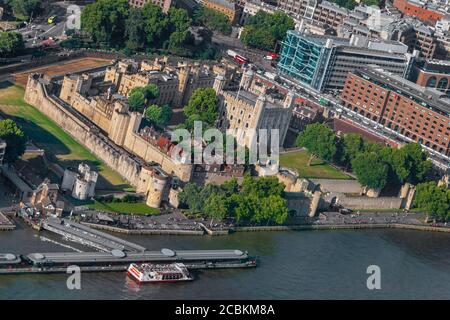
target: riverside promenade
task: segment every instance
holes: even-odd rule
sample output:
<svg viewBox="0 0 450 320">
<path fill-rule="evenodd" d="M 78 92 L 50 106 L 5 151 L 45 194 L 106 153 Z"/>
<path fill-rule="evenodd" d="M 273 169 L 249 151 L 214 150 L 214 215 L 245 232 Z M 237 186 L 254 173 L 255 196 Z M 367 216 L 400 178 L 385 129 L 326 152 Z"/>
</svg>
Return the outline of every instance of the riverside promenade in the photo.
<svg viewBox="0 0 450 320">
<path fill-rule="evenodd" d="M 363 213 L 354 213 L 345 215 L 335 212 L 325 212 L 314 218 L 306 217 L 298 217 L 290 224 L 279 226 L 239 226 L 233 227 L 231 231 L 235 232 L 254 231 L 277 231 L 300 230 L 326 230 L 349 229 L 372 229 L 389 228 L 439 232 L 450 232 L 450 223 L 433 221 L 426 223 L 426 214 L 422 213 L 387 213 L 383 212 Z"/>
</svg>

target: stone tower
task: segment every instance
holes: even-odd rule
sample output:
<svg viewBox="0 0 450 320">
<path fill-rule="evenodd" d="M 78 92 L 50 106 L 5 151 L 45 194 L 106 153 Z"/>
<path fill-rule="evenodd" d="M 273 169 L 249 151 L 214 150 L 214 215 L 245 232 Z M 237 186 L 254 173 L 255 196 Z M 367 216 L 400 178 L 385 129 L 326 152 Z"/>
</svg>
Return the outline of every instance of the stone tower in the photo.
<svg viewBox="0 0 450 320">
<path fill-rule="evenodd" d="M 250 69 L 244 72 L 241 79 L 240 84 L 241 89 L 245 90 L 249 90 L 251 86 L 254 74 L 254 72 Z"/>
<path fill-rule="evenodd" d="M 120 146 L 124 145 L 126 135 L 128 131 L 128 127 L 130 124 L 130 115 L 128 111 L 128 105 L 124 103 L 119 101 L 115 101 L 114 105 L 114 109 L 110 123 L 109 134 L 110 139 Z"/>
<path fill-rule="evenodd" d="M 155 208 L 159 208 L 166 195 L 166 191 L 169 178 L 161 169 L 155 166 L 153 169 L 151 177 L 148 191 L 146 204 L 151 207 Z"/>
<path fill-rule="evenodd" d="M 191 71 L 190 67 L 186 64 L 182 64 L 179 68 L 178 73 L 178 82 L 179 80 L 178 89 L 178 93 L 176 99 L 174 99 L 174 105 L 177 106 L 181 106 L 184 98 L 184 94 L 186 91 L 191 72 Z"/>
<path fill-rule="evenodd" d="M 218 94 L 223 90 L 225 83 L 225 77 L 223 75 L 219 74 L 220 75 L 217 75 L 213 84 L 213 89 L 215 90 L 216 94 Z"/>
</svg>

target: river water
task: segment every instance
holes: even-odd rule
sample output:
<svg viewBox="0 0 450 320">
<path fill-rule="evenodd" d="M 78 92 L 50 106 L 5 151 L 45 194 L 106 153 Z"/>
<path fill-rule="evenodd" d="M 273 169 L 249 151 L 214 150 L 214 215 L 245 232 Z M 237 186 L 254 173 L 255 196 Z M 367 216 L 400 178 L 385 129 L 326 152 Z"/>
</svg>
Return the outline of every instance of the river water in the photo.
<svg viewBox="0 0 450 320">
<path fill-rule="evenodd" d="M 255 269 L 209 270 L 194 273 L 195 281 L 187 283 L 138 286 L 123 273 L 82 273 L 81 290 L 68 290 L 66 286 L 67 275 L 32 275 L 0 276 L 0 299 L 432 299 L 450 299 L 450 234 L 400 230 L 341 230 L 337 231 L 305 231 L 238 233 L 224 237 L 192 236 L 123 236 L 129 240 L 141 244 L 154 251 L 164 247 L 176 249 L 237 249 L 248 250 L 250 254 L 259 256 L 259 266 Z M 24 253 L 54 251 L 71 251 L 68 246 L 80 247 L 67 242 L 64 247 L 52 242 L 42 240 L 41 235 L 19 224 L 18 230 L 10 232 L 0 232 L 0 252 Z M 366 286 L 367 275 L 366 270 L 369 265 L 378 265 L 381 269 L 381 290 L 368 290 Z M 63 242 L 58 236 L 42 233 L 45 237 L 58 242 Z"/>
</svg>

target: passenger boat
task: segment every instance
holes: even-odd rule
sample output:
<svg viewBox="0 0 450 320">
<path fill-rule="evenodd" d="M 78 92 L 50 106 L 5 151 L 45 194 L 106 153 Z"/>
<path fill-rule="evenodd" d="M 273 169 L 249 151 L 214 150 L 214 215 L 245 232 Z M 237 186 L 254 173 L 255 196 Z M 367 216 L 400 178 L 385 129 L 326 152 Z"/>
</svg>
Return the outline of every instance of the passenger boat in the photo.
<svg viewBox="0 0 450 320">
<path fill-rule="evenodd" d="M 180 263 L 164 264 L 136 264 L 132 263 L 128 268 L 127 272 L 133 279 L 140 283 L 159 283 L 166 282 L 171 283 L 185 281 L 192 281 L 193 279 L 189 272 L 184 264 Z"/>
</svg>

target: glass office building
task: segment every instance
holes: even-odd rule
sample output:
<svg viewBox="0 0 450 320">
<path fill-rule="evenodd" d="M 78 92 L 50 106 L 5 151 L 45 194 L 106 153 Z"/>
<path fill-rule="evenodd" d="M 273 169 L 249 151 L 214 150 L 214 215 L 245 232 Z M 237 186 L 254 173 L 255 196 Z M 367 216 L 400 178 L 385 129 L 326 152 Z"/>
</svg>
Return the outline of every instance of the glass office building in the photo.
<svg viewBox="0 0 450 320">
<path fill-rule="evenodd" d="M 383 42 L 378 40 L 356 37 L 350 39 L 322 36 L 290 30 L 283 41 L 278 66 L 279 73 L 293 78 L 301 83 L 319 91 L 330 90 L 339 90 L 343 88 L 348 73 L 367 66 L 369 64 L 375 64 L 390 72 L 400 76 L 405 77 L 413 60 L 411 55 L 407 53 L 407 46 L 397 42 Z"/>
</svg>

